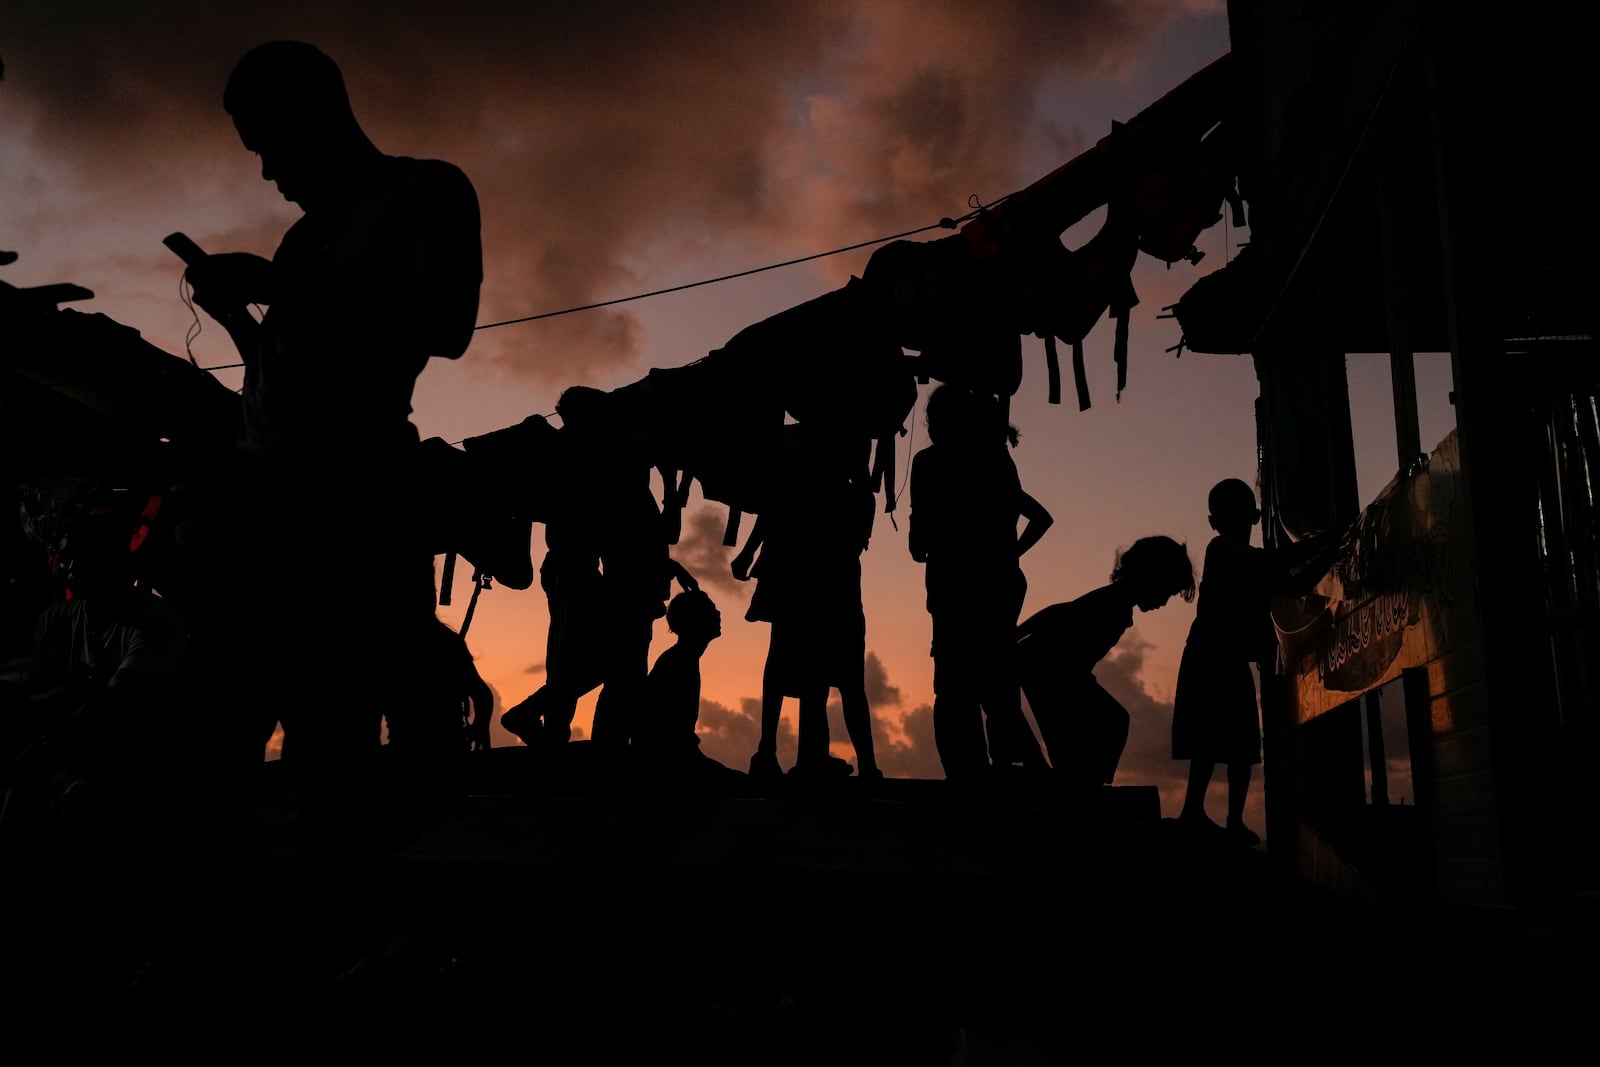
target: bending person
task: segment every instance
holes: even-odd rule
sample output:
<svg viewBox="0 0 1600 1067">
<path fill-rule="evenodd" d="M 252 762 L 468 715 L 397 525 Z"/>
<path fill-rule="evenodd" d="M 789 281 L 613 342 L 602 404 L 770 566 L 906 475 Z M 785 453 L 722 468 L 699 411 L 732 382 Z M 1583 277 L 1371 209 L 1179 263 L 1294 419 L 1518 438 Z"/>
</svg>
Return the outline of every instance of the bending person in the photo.
<svg viewBox="0 0 1600 1067">
<path fill-rule="evenodd" d="M 1017 631 L 1018 676 L 1058 780 L 1067 787 L 1087 789 L 1112 782 L 1129 734 L 1130 714 L 1097 682 L 1092 669 L 1113 649 L 1132 626 L 1134 607 L 1145 613 L 1163 607 L 1175 594 L 1190 602 L 1195 598 L 1195 574 L 1186 546 L 1160 535 L 1140 539 L 1118 556 L 1108 584 L 1072 600 L 1046 607 L 1022 622 Z"/>
</svg>

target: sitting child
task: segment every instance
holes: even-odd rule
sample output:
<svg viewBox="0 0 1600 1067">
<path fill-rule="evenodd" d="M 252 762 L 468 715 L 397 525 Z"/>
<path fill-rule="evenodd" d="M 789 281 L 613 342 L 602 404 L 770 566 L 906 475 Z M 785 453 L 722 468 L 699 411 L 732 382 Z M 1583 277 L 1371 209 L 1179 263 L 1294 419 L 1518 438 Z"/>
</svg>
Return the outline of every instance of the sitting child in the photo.
<svg viewBox="0 0 1600 1067">
<path fill-rule="evenodd" d="M 651 776 L 699 783 L 743 781 L 746 775 L 724 766 L 701 751 L 697 727 L 701 687 L 700 660 L 712 640 L 721 635 L 721 614 L 709 596 L 698 589 L 679 593 L 668 605 L 665 622 L 678 640 L 659 655 L 648 676 L 645 691 L 645 706 L 634 726 L 631 747 L 637 766 Z"/>
<path fill-rule="evenodd" d="M 1128 736 L 1131 716 L 1096 680 L 1092 669 L 1113 649 L 1132 625 L 1134 607 L 1145 613 L 1164 606 L 1174 594 L 1192 602 L 1195 596 L 1194 570 L 1185 546 L 1164 535 L 1142 538 L 1117 557 L 1110 583 L 1069 602 L 1047 606 L 1021 623 L 1017 631 L 1018 674 L 1057 778 L 1068 787 L 1090 788 L 1112 782 Z"/>
</svg>

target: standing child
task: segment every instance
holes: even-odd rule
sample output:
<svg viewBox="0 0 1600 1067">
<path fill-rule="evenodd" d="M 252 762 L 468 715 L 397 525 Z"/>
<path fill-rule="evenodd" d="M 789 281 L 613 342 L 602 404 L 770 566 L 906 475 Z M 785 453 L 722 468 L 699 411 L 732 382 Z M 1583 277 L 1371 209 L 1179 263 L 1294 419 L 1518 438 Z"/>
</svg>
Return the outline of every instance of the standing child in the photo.
<svg viewBox="0 0 1600 1067">
<path fill-rule="evenodd" d="M 1134 608 L 1146 613 L 1164 606 L 1175 594 L 1190 602 L 1195 598 L 1194 570 L 1185 546 L 1166 536 L 1143 537 L 1118 556 L 1108 584 L 1068 602 L 1048 606 L 1022 622 L 1017 631 L 1019 675 L 1056 777 L 1067 787 L 1089 789 L 1112 782 L 1128 737 L 1131 716 L 1096 680 L 1092 669 L 1113 649 L 1132 626 Z"/>
<path fill-rule="evenodd" d="M 771 639 L 763 672 L 761 734 L 749 767 L 752 776 L 768 780 L 778 777 L 777 734 L 785 697 L 799 698 L 798 753 L 791 774 L 799 778 L 848 777 L 852 765 L 831 753 L 827 709 L 828 690 L 838 689 L 846 728 L 857 758 L 856 773 L 865 780 L 882 778 L 875 757 L 864 671 L 866 625 L 861 593 L 861 556 L 869 544 L 874 518 L 874 498 L 865 461 L 868 444 L 800 424 L 785 427 L 789 465 L 787 480 L 772 507 L 759 517 L 744 547 L 730 564 L 738 580 L 758 579 L 746 619 L 771 621 Z"/>
<path fill-rule="evenodd" d="M 936 746 L 947 778 L 964 780 L 985 772 L 989 765 L 1045 767 L 1045 760 L 1022 713 L 1015 659 L 1015 631 L 1027 585 L 1018 559 L 1037 543 L 1053 521 L 1047 509 L 1024 491 L 1008 448 L 1017 439 L 996 399 L 945 383 L 930 394 L 925 417 L 931 444 L 914 455 L 910 475 L 911 508 L 908 537 L 912 558 L 926 564 L 927 609 L 932 617 L 934 673 L 934 722 Z"/>
<path fill-rule="evenodd" d="M 551 610 L 545 662 L 546 684 L 502 715 L 501 725 L 527 742 L 558 750 L 568 742 L 579 699 L 600 686 L 590 733 L 591 740 L 613 754 L 625 748 L 631 734 L 631 715 L 642 699 L 655 620 L 663 616 L 673 579 L 685 590 L 698 587 L 694 578 L 670 557 L 666 524 L 650 490 L 650 466 L 630 449 L 612 395 L 593 387 L 573 386 L 563 391 L 557 403 L 562 463 L 545 523 L 547 552 L 539 574 Z"/>
<path fill-rule="evenodd" d="M 1211 490 L 1208 500 L 1209 522 L 1216 535 L 1207 546 L 1196 614 L 1181 661 L 1174 702 L 1172 737 L 1172 758 L 1191 762 L 1180 823 L 1212 831 L 1219 829 L 1204 813 L 1205 796 L 1217 763 L 1228 766 L 1227 834 L 1251 846 L 1259 844 L 1260 837 L 1244 823 L 1243 813 L 1254 765 L 1261 762 L 1261 740 L 1256 691 L 1250 664 L 1269 670 L 1278 643 L 1269 612 L 1271 596 L 1299 596 L 1310 590 L 1326 571 L 1338 539 L 1323 534 L 1277 550 L 1251 546 L 1251 530 L 1262 518 L 1252 489 L 1240 479 L 1224 479 Z"/>
</svg>

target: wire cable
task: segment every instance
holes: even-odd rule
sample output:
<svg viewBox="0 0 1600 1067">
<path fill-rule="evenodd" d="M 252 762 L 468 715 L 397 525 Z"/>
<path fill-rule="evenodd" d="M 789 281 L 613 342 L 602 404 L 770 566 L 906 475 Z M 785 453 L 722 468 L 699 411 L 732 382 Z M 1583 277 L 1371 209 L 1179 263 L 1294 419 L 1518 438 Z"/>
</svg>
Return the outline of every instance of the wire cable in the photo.
<svg viewBox="0 0 1600 1067">
<path fill-rule="evenodd" d="M 937 222 L 902 232 L 780 262 L 693 282 L 599 302 L 494 322 L 476 325 L 473 331 L 478 331 L 550 318 L 668 294 L 745 277 L 898 240 L 936 229 L 955 229 L 962 223 L 976 216 L 983 208 L 979 206 L 974 210 L 957 218 L 943 217 Z M 201 332 L 202 326 L 188 290 L 185 277 L 180 275 L 180 294 L 195 320 L 185 341 L 186 349 Z M 242 362 L 201 368 L 210 371 L 243 367 Z M 199 365 L 193 354 L 189 351 L 190 362 Z M 969 199 L 969 203 L 976 203 L 976 197 Z"/>
<path fill-rule="evenodd" d="M 203 324 L 199 318 L 197 310 L 192 298 L 192 288 L 187 281 L 186 272 L 179 275 L 179 289 L 180 297 L 185 306 L 191 313 L 193 320 L 186 332 L 184 343 L 186 352 L 192 365 L 199 367 L 197 359 L 192 350 L 192 344 L 200 335 L 203 331 Z"/>
<path fill-rule="evenodd" d="M 797 258 L 703 280 L 580 306 L 477 325 L 474 330 L 483 330 L 559 316 L 672 293 L 707 285 L 723 282 L 811 261 L 905 238 L 939 228 L 954 229 L 962 222 L 976 216 L 976 211 L 957 218 L 943 217 L 938 222 L 899 233 Z"/>
</svg>

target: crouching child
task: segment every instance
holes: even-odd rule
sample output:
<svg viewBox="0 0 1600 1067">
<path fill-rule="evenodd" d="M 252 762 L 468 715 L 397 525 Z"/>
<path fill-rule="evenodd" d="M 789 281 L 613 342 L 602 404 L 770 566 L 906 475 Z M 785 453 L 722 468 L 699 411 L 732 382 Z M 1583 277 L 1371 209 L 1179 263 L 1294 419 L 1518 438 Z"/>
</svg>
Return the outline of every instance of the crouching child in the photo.
<svg viewBox="0 0 1600 1067">
<path fill-rule="evenodd" d="M 1174 594 L 1192 602 L 1196 591 L 1193 566 L 1185 546 L 1163 535 L 1142 538 L 1117 557 L 1110 583 L 1068 602 L 1050 605 L 1021 622 L 1016 633 L 1020 681 L 1059 783 L 1068 788 L 1089 789 L 1112 782 L 1126 744 L 1131 716 L 1098 682 L 1092 671 L 1132 626 L 1134 608 L 1146 613 L 1164 606 Z"/>
</svg>

